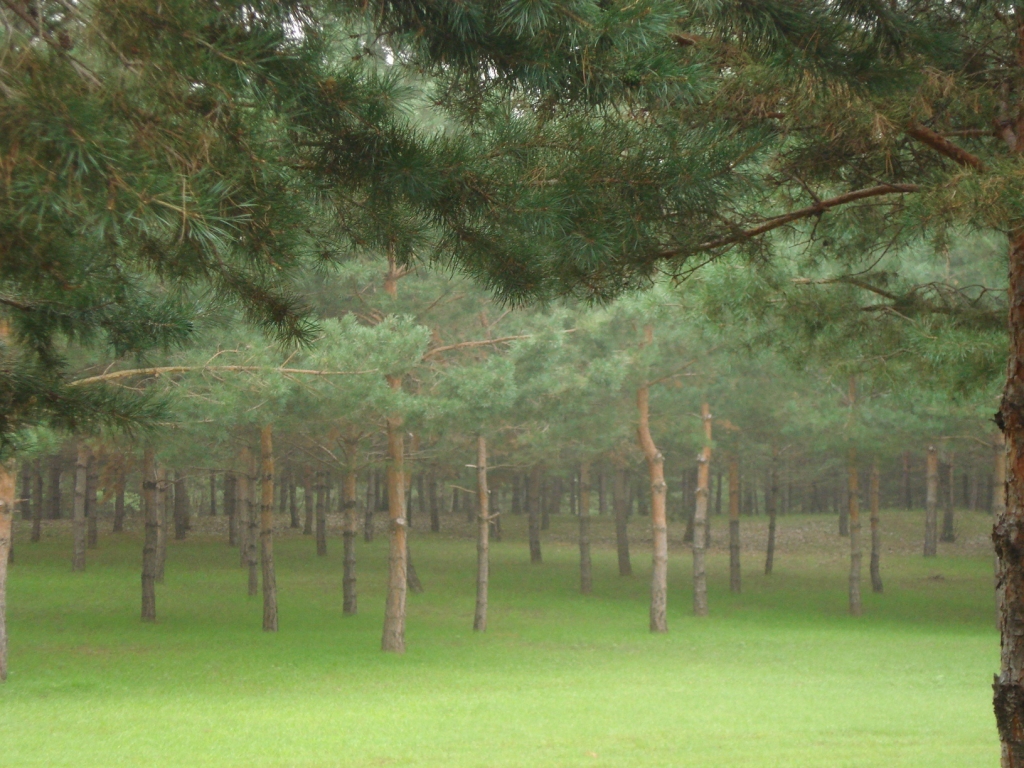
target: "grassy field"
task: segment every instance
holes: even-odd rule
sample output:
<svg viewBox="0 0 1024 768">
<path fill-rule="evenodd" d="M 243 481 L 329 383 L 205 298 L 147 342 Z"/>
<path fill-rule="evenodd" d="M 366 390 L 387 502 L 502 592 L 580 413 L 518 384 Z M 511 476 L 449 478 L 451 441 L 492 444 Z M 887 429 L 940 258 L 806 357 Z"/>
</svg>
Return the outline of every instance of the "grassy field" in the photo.
<svg viewBox="0 0 1024 768">
<path fill-rule="evenodd" d="M 9 584 L 11 675 L 0 691 L 0 766 L 531 766 L 873 767 L 990 768 L 999 764 L 990 688 L 998 660 L 985 515 L 962 513 L 958 540 L 929 562 L 919 556 L 921 514 L 885 513 L 885 595 L 871 595 L 865 566 L 865 616 L 846 616 L 846 541 L 833 534 L 833 517 L 782 517 L 775 575 L 761 576 L 764 522 L 744 519 L 744 593 L 731 596 L 719 518 L 710 563 L 710 618 L 690 616 L 689 559 L 673 523 L 668 636 L 651 636 L 646 629 L 649 558 L 643 521 L 634 521 L 634 578 L 617 577 L 609 521 L 597 521 L 594 595 L 579 596 L 573 519 L 556 518 L 546 539 L 543 565 L 529 565 L 521 519 L 507 518 L 505 542 L 493 544 L 490 630 L 479 636 L 472 632 L 475 547 L 459 530 L 435 536 L 416 530 L 411 545 L 426 592 L 410 596 L 405 656 L 379 652 L 387 542 L 359 543 L 360 614 L 341 615 L 341 542 L 333 538 L 328 558 L 316 558 L 312 538 L 285 534 L 276 541 L 281 632 L 260 632 L 261 600 L 245 597 L 245 574 L 214 528 L 220 521 L 202 520 L 193 539 L 169 547 L 166 584 L 158 588 L 158 624 L 138 622 L 140 542 L 136 533 L 103 536 L 83 575 L 70 573 L 70 536 L 64 524 L 51 524 L 41 544 L 28 544 L 25 524 L 17 523 L 17 559 Z"/>
</svg>

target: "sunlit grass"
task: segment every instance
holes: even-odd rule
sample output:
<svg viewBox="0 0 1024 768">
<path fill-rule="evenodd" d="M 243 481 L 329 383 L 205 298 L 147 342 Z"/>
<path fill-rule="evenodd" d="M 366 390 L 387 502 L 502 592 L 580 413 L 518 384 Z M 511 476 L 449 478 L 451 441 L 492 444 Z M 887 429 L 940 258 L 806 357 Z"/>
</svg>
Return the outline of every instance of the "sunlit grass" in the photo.
<svg viewBox="0 0 1024 768">
<path fill-rule="evenodd" d="M 846 615 L 845 541 L 836 537 L 834 550 L 781 552 L 771 579 L 760 574 L 761 558 L 747 551 L 743 595 L 728 594 L 727 556 L 719 550 L 711 556 L 711 617 L 699 620 L 690 616 L 689 557 L 681 548 L 672 553 L 668 636 L 651 636 L 647 630 L 648 553 L 635 543 L 633 579 L 617 577 L 614 551 L 603 546 L 594 553 L 594 595 L 579 596 L 571 518 L 556 518 L 540 566 L 529 566 L 519 518 L 506 520 L 506 541 L 494 544 L 489 632 L 472 633 L 475 550 L 471 541 L 414 532 L 412 547 L 426 593 L 409 597 L 408 653 L 398 657 L 379 652 L 386 540 L 359 545 L 360 614 L 342 616 L 340 541 L 332 540 L 329 558 L 316 558 L 311 537 L 287 536 L 277 540 L 281 632 L 271 635 L 260 632 L 261 601 L 247 598 L 237 554 L 221 542 L 202 538 L 170 546 L 166 584 L 158 588 L 158 624 L 144 626 L 138 618 L 140 542 L 132 535 L 103 537 L 84 574 L 71 574 L 69 540 L 55 533 L 33 546 L 21 535 L 10 583 L 11 676 L 0 690 L 0 766 L 448 766 L 929 766 L 996 766 L 998 750 L 990 703 L 992 675 L 998 665 L 998 637 L 993 625 L 991 557 L 944 552 L 937 560 L 889 554 L 884 563 L 886 594 L 870 594 L 865 558 L 865 616 L 855 620 Z M 788 531 L 823 519 L 790 517 L 781 521 Z M 968 522 L 975 534 L 988 524 L 980 515 Z M 597 539 L 610 534 L 607 520 L 598 521 Z M 906 530 L 917 530 L 917 516 L 906 518 Z M 904 519 L 889 515 L 890 530 Z"/>
</svg>

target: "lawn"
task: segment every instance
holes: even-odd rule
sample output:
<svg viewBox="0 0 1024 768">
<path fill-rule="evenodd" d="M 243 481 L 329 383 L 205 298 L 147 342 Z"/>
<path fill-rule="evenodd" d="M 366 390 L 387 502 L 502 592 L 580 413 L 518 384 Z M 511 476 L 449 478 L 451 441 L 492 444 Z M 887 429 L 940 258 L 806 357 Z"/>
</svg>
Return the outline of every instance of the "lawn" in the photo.
<svg viewBox="0 0 1024 768">
<path fill-rule="evenodd" d="M 690 616 L 689 559 L 675 522 L 670 566 L 669 635 L 647 633 L 648 551 L 643 520 L 632 522 L 634 578 L 617 576 L 610 521 L 596 521 L 593 596 L 580 596 L 572 518 L 556 517 L 546 539 L 543 565 L 529 565 L 522 518 L 507 518 L 505 541 L 492 544 L 490 631 L 472 633 L 475 548 L 465 529 L 434 536 L 416 529 L 410 544 L 426 592 L 410 596 L 406 655 L 379 652 L 387 540 L 359 543 L 360 615 L 341 615 L 341 541 L 332 537 L 328 558 L 316 558 L 313 539 L 289 533 L 276 540 L 281 632 L 260 632 L 261 602 L 245 596 L 246 578 L 235 553 L 213 532 L 216 521 L 201 521 L 192 539 L 169 546 L 166 584 L 158 587 L 158 624 L 138 622 L 140 545 L 138 534 L 104 535 L 84 574 L 70 573 L 70 539 L 65 523 L 49 524 L 42 543 L 28 544 L 26 524 L 19 522 L 9 588 L 11 674 L 0 690 L 0 766 L 480 766 L 613 766 L 966 768 L 998 765 L 998 744 L 989 699 L 998 657 L 985 515 L 962 513 L 958 541 L 927 562 L 916 552 L 920 513 L 886 513 L 885 595 L 871 595 L 865 558 L 865 616 L 846 616 L 846 540 L 833 535 L 834 517 L 782 517 L 774 576 L 760 574 L 763 519 L 744 520 L 744 593 L 731 596 L 720 518 L 709 563 L 711 617 Z"/>
</svg>

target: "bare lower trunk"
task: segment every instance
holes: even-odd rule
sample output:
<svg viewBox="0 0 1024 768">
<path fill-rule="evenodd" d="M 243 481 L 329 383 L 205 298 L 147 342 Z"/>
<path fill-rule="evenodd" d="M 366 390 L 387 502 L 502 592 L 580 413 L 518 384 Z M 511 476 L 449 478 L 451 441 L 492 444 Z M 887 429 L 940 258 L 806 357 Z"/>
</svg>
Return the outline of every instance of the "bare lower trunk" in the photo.
<svg viewBox="0 0 1024 768">
<path fill-rule="evenodd" d="M 650 477 L 652 542 L 652 573 L 649 629 L 653 632 L 667 632 L 667 571 L 668 549 L 665 499 L 667 487 L 664 478 L 664 457 L 657 448 L 650 433 L 649 420 L 649 387 L 645 384 L 639 388 L 637 393 L 638 423 L 638 438 L 647 462 Z M 654 333 L 649 325 L 645 330 L 645 343 L 650 343 Z"/>
<path fill-rule="evenodd" d="M 379 474 L 375 471 L 368 474 L 367 485 L 367 502 L 364 511 L 364 523 L 363 532 L 364 542 L 368 543 L 373 541 L 375 532 L 374 519 L 374 513 L 377 507 L 378 499 L 377 486 L 379 482 Z"/>
<path fill-rule="evenodd" d="M 141 617 L 143 621 L 156 621 L 155 591 L 158 529 L 157 490 L 157 477 L 155 453 L 151 447 L 145 447 L 143 456 L 142 477 L 142 501 L 144 524 L 144 536 L 142 574 L 142 600 Z"/>
<path fill-rule="evenodd" d="M 293 474 L 289 473 L 288 484 L 288 505 L 290 517 L 290 529 L 301 529 L 301 521 L 298 508 L 297 497 L 297 486 Z"/>
<path fill-rule="evenodd" d="M 217 513 L 217 503 L 216 494 L 217 490 L 216 473 L 214 470 L 209 470 L 209 491 L 210 495 L 209 514 L 210 517 L 215 517 Z"/>
<path fill-rule="evenodd" d="M 259 561 L 257 549 L 260 538 L 259 534 L 260 520 L 257 510 L 261 507 L 261 499 L 256 496 L 256 482 L 259 477 L 259 469 L 256 458 L 250 449 L 244 448 L 243 453 L 245 472 L 246 495 L 245 512 L 246 526 L 245 551 L 248 574 L 248 596 L 253 597 L 259 593 Z M 271 496 L 271 510 L 273 501 Z"/>
<path fill-rule="evenodd" d="M 710 476 L 712 425 L 712 419 L 708 403 L 704 402 L 701 411 L 705 444 L 699 457 L 694 523 L 693 546 L 693 585 L 694 593 L 693 604 L 694 616 L 704 616 L 708 615 L 707 583 L 705 557 L 707 537 L 708 505 L 710 494 Z"/>
<path fill-rule="evenodd" d="M 312 472 L 307 466 L 303 472 L 303 486 L 304 518 L 303 535 L 313 535 L 313 522 L 315 514 L 315 504 L 316 504 L 312 480 Z"/>
<path fill-rule="evenodd" d="M 228 518 L 228 545 L 234 547 L 239 545 L 238 528 L 238 518 L 239 506 L 237 501 L 238 479 L 234 472 L 225 472 L 223 498 L 224 513 Z"/>
<path fill-rule="evenodd" d="M 765 505 L 768 518 L 768 537 L 766 550 L 765 575 L 771 575 L 773 571 L 776 542 L 777 515 L 778 503 L 778 491 L 777 470 L 778 452 L 777 448 L 773 448 L 773 453 L 765 490 Z"/>
<path fill-rule="evenodd" d="M 883 585 L 880 573 L 880 541 L 879 518 L 880 496 L 879 492 L 880 478 L 877 460 L 872 463 L 869 491 L 870 517 L 871 545 L 870 572 L 873 593 L 883 593 Z"/>
<path fill-rule="evenodd" d="M 409 542 L 407 539 L 406 548 L 406 562 L 407 584 L 407 590 L 415 594 L 420 594 L 425 590 L 419 578 L 414 563 Z"/>
<path fill-rule="evenodd" d="M 937 555 L 937 509 L 938 487 L 938 462 L 937 451 L 934 446 L 929 446 L 927 454 L 927 474 L 924 552 L 924 557 L 933 557 Z"/>
<path fill-rule="evenodd" d="M 940 540 L 947 543 L 951 543 L 955 541 L 955 517 L 954 513 L 955 501 L 955 487 L 954 456 L 952 452 L 948 455 L 948 461 L 946 469 L 947 477 L 945 503 Z"/>
<path fill-rule="evenodd" d="M 49 460 L 48 473 L 49 474 L 48 517 L 52 520 L 56 520 L 61 518 L 61 488 L 62 460 L 60 454 L 52 456 Z"/>
<path fill-rule="evenodd" d="M 344 477 L 342 489 L 342 495 L 344 519 L 343 536 L 343 613 L 347 615 L 355 615 L 357 611 L 357 587 L 355 541 L 357 530 L 356 496 L 357 484 L 357 473 L 352 469 L 355 459 L 355 452 L 352 448 L 349 452 L 349 468 Z"/>
<path fill-rule="evenodd" d="M 272 427 L 268 425 L 261 430 L 261 499 L 260 532 L 263 591 L 263 630 L 273 632 L 278 631 L 278 620 L 276 578 L 273 555 L 273 512 L 274 490 L 274 463 L 272 441 Z"/>
<path fill-rule="evenodd" d="M 626 470 L 621 468 L 614 469 L 612 499 L 615 521 L 618 567 L 620 576 L 632 576 L 628 534 L 628 501 L 626 485 Z"/>
<path fill-rule="evenodd" d="M 165 576 L 165 568 L 167 548 L 167 535 L 168 485 L 166 469 L 158 464 L 157 469 L 157 515 L 158 519 L 157 536 L 156 583 L 163 583 Z"/>
<path fill-rule="evenodd" d="M 739 516 L 740 512 L 739 470 L 737 458 L 733 455 L 729 457 L 728 466 L 729 498 L 729 531 L 730 569 L 730 591 L 737 594 L 741 593 L 740 524 Z"/>
<path fill-rule="evenodd" d="M 905 450 L 902 456 L 902 475 L 903 497 L 903 503 L 904 509 L 909 510 L 912 508 L 912 482 L 910 452 Z"/>
<path fill-rule="evenodd" d="M 582 594 L 592 594 L 592 570 L 590 546 L 590 510 L 591 494 L 590 465 L 588 461 L 580 464 L 579 477 L 578 506 L 579 530 L 580 572 L 580 589 Z"/>
<path fill-rule="evenodd" d="M 13 522 L 15 503 L 15 468 L 10 464 L 6 466 L 0 464 L 0 682 L 6 681 L 8 673 L 8 636 L 6 616 L 6 597 L 8 564 L 12 546 Z"/>
<path fill-rule="evenodd" d="M 174 493 L 173 516 L 175 540 L 184 540 L 190 528 L 190 518 L 189 501 L 185 476 L 180 471 L 175 471 L 173 483 Z"/>
<path fill-rule="evenodd" d="M 87 466 L 85 508 L 85 512 L 87 520 L 87 549 L 98 549 L 98 516 L 97 493 L 99 481 L 97 459 L 90 454 Z"/>
<path fill-rule="evenodd" d="M 387 471 L 388 509 L 390 526 L 387 594 L 382 639 L 382 650 L 388 652 L 403 653 L 405 649 L 405 629 L 407 582 L 406 538 L 407 532 L 404 504 L 404 448 L 403 417 L 393 416 L 386 419 L 389 459 Z M 399 390 L 401 386 L 401 377 L 389 376 L 388 381 L 392 389 Z"/>
<path fill-rule="evenodd" d="M 487 450 L 486 439 L 482 434 L 477 436 L 477 456 L 476 467 L 477 475 L 478 519 L 476 601 L 473 627 L 475 631 L 486 631 L 487 625 L 489 562 L 489 533 L 490 529 L 487 466 Z"/>
<path fill-rule="evenodd" d="M 22 521 L 30 521 L 32 517 L 32 497 L 33 493 L 32 484 L 32 474 L 30 462 L 23 462 L 19 470 L 20 484 L 20 491 L 17 497 L 16 506 L 20 510 Z"/>
<path fill-rule="evenodd" d="M 86 510 L 87 474 L 89 455 L 89 449 L 83 444 L 79 444 L 76 461 L 73 512 L 73 550 L 72 571 L 84 571 L 86 566 L 87 530 Z"/>
<path fill-rule="evenodd" d="M 328 491 L 329 475 L 325 472 L 318 472 L 316 484 L 316 524 L 315 528 L 317 556 L 327 556 L 327 542 L 326 515 L 329 502 L 327 496 Z"/>
<path fill-rule="evenodd" d="M 540 536 L 541 524 L 541 509 L 542 501 L 540 492 L 543 474 L 543 468 L 539 464 L 532 467 L 529 480 L 527 504 L 528 508 L 528 528 L 530 559 L 532 563 L 542 563 L 542 556 Z"/>
<path fill-rule="evenodd" d="M 440 506 L 437 491 L 437 480 L 432 472 L 428 481 L 429 508 L 430 520 L 430 530 L 435 533 L 440 532 Z"/>
<path fill-rule="evenodd" d="M 848 474 L 848 502 L 850 529 L 850 562 L 849 585 L 849 613 L 854 616 L 860 616 L 862 611 L 860 584 L 861 580 L 861 564 L 862 556 L 860 542 L 859 491 L 859 475 L 857 466 L 855 449 L 851 448 L 849 453 Z"/>
<path fill-rule="evenodd" d="M 35 488 L 35 497 L 33 508 L 31 539 L 32 542 L 38 542 L 41 538 L 41 522 L 43 517 L 44 507 L 44 499 L 43 492 L 44 486 L 41 459 L 36 459 L 33 464 Z"/>
<path fill-rule="evenodd" d="M 125 516 L 125 496 L 126 474 L 123 465 L 120 465 L 117 470 L 115 485 L 114 516 L 112 532 L 119 533 L 123 531 L 123 527 Z"/>
</svg>

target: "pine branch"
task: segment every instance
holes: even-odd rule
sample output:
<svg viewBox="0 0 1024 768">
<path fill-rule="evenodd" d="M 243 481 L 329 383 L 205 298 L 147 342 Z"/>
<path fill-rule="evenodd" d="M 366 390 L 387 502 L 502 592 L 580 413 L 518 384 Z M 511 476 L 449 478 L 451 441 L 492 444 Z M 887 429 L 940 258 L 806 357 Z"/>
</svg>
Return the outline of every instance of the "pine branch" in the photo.
<svg viewBox="0 0 1024 768">
<path fill-rule="evenodd" d="M 943 155 L 953 160 L 963 167 L 970 167 L 980 172 L 985 172 L 985 166 L 979 158 L 963 149 L 936 132 L 920 124 L 912 124 L 905 129 L 908 135 Z"/>
<path fill-rule="evenodd" d="M 133 369 L 128 369 L 94 376 L 69 382 L 67 386 L 79 386 L 89 384 L 112 381 L 137 376 L 157 376 L 167 374 L 198 372 L 267 372 L 284 374 L 322 376 L 361 375 L 379 372 L 375 369 L 356 371 L 337 371 L 261 366 L 227 365 L 219 366 L 168 366 Z"/>
</svg>

